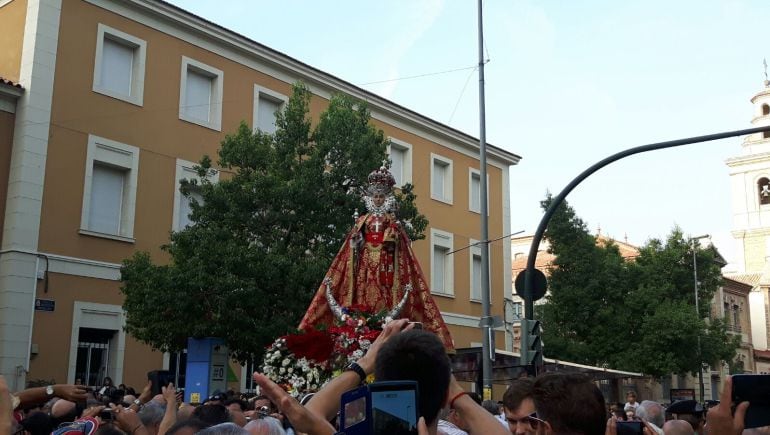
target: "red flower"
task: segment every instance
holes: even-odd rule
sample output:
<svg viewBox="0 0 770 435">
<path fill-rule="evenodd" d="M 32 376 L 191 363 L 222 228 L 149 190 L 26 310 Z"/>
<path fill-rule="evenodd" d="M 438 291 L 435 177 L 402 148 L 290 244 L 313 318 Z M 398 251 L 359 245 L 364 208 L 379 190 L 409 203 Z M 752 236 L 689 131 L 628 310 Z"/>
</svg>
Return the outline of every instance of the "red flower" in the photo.
<svg viewBox="0 0 770 435">
<path fill-rule="evenodd" d="M 379 336 L 382 331 L 376 330 L 371 330 L 362 334 L 361 333 L 360 339 L 365 340 L 367 340 L 371 342 L 374 342 L 378 336 Z"/>
<path fill-rule="evenodd" d="M 287 348 L 299 358 L 304 357 L 319 362 L 324 362 L 329 358 L 333 350 L 334 344 L 330 336 L 323 332 L 314 330 L 301 334 L 294 334 L 285 336 L 286 344 Z"/>
</svg>

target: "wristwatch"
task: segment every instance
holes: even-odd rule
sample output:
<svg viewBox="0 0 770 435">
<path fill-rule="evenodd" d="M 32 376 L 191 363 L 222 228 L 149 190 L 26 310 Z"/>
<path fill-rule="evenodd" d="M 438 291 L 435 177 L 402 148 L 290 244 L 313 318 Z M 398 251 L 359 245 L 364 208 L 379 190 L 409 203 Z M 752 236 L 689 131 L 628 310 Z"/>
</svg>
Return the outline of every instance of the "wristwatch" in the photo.
<svg viewBox="0 0 770 435">
<path fill-rule="evenodd" d="M 50 398 L 54 396 L 54 386 L 52 385 L 48 385 L 45 390 L 46 391 L 46 395 Z"/>
<path fill-rule="evenodd" d="M 345 371 L 352 371 L 356 373 L 360 378 L 360 383 L 362 383 L 363 384 L 367 377 L 366 373 L 365 372 L 361 366 L 355 362 L 351 362 L 345 369 Z"/>
<path fill-rule="evenodd" d="M 142 405 L 142 402 L 138 398 L 133 401 L 133 404 L 139 406 L 141 409 Z"/>
</svg>

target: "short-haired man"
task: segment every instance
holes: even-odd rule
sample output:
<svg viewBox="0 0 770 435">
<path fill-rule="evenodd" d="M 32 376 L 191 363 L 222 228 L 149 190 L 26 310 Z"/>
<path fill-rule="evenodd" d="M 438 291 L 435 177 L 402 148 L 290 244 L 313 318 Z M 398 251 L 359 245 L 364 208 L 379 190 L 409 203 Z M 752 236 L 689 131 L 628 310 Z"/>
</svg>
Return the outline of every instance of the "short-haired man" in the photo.
<svg viewBox="0 0 770 435">
<path fill-rule="evenodd" d="M 532 392 L 534 381 L 528 378 L 522 378 L 513 381 L 506 391 L 503 397 L 503 408 L 510 432 L 516 435 L 532 435 L 536 432 L 532 425 L 532 421 L 529 416 L 535 412 L 535 406 L 532 397 Z"/>
<path fill-rule="evenodd" d="M 532 395 L 536 411 L 537 430 L 539 434 L 550 435 L 604 435 L 606 426 L 606 410 L 604 398 L 597 386 L 587 376 L 580 374 L 570 374 L 548 373 L 537 378 L 533 386 Z"/>
<path fill-rule="evenodd" d="M 639 407 L 637 408 L 636 415 L 644 421 L 647 422 L 658 435 L 663 435 L 663 431 L 662 428 L 665 422 L 665 412 L 663 408 L 659 403 L 650 400 L 646 400 L 641 402 Z"/>
<path fill-rule="evenodd" d="M 669 435 L 693 435 L 695 434 L 691 425 L 687 421 L 681 420 L 670 420 L 663 425 L 664 434 Z"/>
</svg>

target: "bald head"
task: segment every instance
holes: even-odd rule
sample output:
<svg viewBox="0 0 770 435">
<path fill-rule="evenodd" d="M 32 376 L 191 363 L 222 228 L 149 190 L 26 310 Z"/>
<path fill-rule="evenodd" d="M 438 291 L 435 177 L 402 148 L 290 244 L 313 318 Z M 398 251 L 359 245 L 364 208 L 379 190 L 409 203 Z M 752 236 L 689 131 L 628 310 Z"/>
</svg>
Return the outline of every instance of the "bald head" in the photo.
<svg viewBox="0 0 770 435">
<path fill-rule="evenodd" d="M 687 421 L 681 420 L 670 420 L 664 424 L 663 429 L 665 435 L 694 435 L 694 431 L 691 425 Z"/>
</svg>

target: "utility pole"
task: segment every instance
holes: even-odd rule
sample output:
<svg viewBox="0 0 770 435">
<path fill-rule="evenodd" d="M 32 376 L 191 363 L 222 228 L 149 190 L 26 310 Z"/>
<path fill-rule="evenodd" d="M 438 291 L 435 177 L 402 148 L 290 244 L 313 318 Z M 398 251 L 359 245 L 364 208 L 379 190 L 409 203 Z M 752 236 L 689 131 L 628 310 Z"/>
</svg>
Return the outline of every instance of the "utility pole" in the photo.
<svg viewBox="0 0 770 435">
<path fill-rule="evenodd" d="M 492 400 L 492 364 L 495 354 L 493 335 L 494 320 L 490 314 L 490 291 L 488 229 L 488 210 L 486 148 L 485 106 L 484 59 L 483 16 L 482 9 L 482 0 L 478 0 L 478 24 L 479 90 L 480 146 L 480 181 L 481 253 L 481 290 L 483 315 L 480 322 L 482 330 L 482 354 L 483 400 Z"/>
<path fill-rule="evenodd" d="M 701 236 L 691 238 L 691 242 L 693 254 L 694 289 L 696 314 L 699 321 L 702 319 L 699 311 L 699 288 L 697 268 L 697 259 L 696 255 L 697 251 L 697 240 L 705 238 L 710 238 L 710 235 L 706 234 Z M 697 338 L 698 373 L 699 391 L 699 399 L 700 403 L 704 403 L 704 390 L 703 371 L 700 329 Z"/>
</svg>

